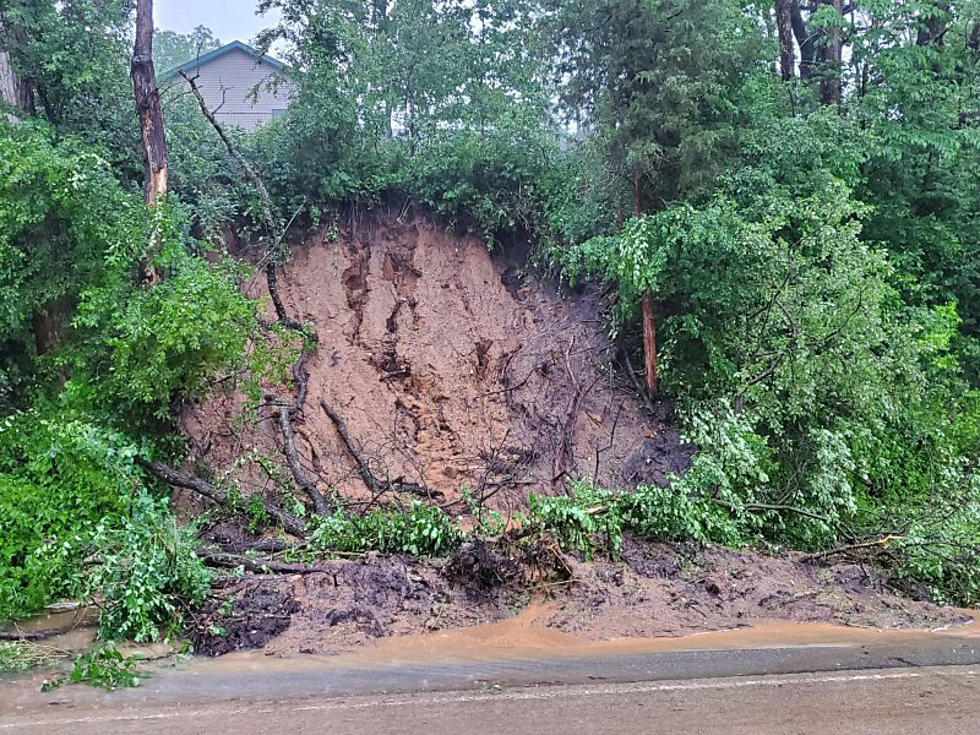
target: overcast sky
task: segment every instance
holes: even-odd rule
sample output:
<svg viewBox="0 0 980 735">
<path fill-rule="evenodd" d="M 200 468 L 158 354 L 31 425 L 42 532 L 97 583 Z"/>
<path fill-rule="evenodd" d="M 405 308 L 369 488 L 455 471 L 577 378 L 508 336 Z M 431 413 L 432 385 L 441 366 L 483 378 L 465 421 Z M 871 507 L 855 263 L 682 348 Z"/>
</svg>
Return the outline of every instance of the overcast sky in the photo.
<svg viewBox="0 0 980 735">
<path fill-rule="evenodd" d="M 224 43 L 234 40 L 249 41 L 260 31 L 273 25 L 278 17 L 271 13 L 264 16 L 257 16 L 255 10 L 257 4 L 256 0 L 157 0 L 154 4 L 155 25 L 159 28 L 187 34 L 200 24 L 206 26 Z"/>
</svg>

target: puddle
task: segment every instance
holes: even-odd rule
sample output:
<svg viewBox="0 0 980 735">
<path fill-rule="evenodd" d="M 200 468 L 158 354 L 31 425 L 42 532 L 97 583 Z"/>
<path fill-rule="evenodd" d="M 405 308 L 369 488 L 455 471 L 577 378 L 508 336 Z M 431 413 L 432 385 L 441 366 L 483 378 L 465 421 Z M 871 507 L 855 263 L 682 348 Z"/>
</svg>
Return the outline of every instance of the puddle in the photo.
<svg viewBox="0 0 980 735">
<path fill-rule="evenodd" d="M 781 620 L 757 621 L 744 627 L 672 637 L 593 640 L 547 627 L 539 622 L 550 611 L 547 606 L 533 605 L 517 616 L 499 622 L 454 630 L 382 639 L 355 652 L 334 656 L 270 656 L 261 651 L 235 652 L 216 659 L 196 659 L 191 667 L 199 671 L 215 671 L 298 670 L 326 666 L 351 667 L 404 663 L 467 662 L 514 659 L 546 659 L 692 651 L 829 646 L 851 647 L 887 643 L 913 643 L 939 639 L 980 639 L 980 611 L 962 610 L 974 620 L 965 625 L 936 630 L 874 629 L 841 626 L 825 623 L 790 622 Z"/>
<path fill-rule="evenodd" d="M 0 628 L 6 632 L 39 633 L 50 631 L 58 631 L 52 635 L 41 638 L 37 642 L 45 646 L 67 652 L 74 652 L 89 648 L 95 640 L 99 612 L 97 608 L 89 606 L 59 604 L 49 607 L 46 612 L 33 618 L 8 624 Z"/>
</svg>

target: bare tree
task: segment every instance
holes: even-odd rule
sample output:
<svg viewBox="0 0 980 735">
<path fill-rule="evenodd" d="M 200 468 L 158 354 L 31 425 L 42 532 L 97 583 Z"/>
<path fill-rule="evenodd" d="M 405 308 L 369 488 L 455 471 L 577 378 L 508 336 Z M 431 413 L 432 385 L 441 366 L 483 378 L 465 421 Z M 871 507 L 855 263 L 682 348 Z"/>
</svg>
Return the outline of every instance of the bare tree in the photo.
<svg viewBox="0 0 980 735">
<path fill-rule="evenodd" d="M 131 72 L 137 109 L 140 118 L 142 139 L 147 168 L 145 195 L 148 204 L 153 207 L 168 190 L 169 164 L 162 111 L 152 55 L 153 37 L 153 0 L 137 0 L 136 35 L 131 67 Z"/>
</svg>

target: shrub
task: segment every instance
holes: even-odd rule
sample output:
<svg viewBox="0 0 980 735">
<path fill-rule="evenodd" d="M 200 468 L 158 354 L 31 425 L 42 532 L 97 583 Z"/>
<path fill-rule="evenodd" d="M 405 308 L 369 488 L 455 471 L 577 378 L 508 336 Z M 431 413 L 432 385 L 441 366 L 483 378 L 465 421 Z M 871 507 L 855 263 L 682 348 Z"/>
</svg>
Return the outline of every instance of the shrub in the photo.
<svg viewBox="0 0 980 735">
<path fill-rule="evenodd" d="M 384 553 L 402 553 L 427 556 L 444 556 L 460 545 L 463 535 L 450 517 L 439 508 L 414 501 L 407 512 L 378 509 L 365 516 L 348 515 L 341 512 L 316 520 L 316 525 L 310 539 L 310 545 L 315 550 L 328 553 L 332 551 L 355 552 L 374 550 Z"/>
</svg>

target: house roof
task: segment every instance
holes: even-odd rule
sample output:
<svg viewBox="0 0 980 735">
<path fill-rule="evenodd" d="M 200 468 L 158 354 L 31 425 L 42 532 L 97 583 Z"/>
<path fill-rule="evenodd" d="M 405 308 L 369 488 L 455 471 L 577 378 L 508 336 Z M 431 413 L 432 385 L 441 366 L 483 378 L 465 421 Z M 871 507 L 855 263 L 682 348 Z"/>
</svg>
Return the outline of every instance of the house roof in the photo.
<svg viewBox="0 0 980 735">
<path fill-rule="evenodd" d="M 252 47 L 240 41 L 236 40 L 188 61 L 163 73 L 158 77 L 163 81 L 169 80 L 182 72 L 188 72 L 215 60 L 236 50 L 241 51 L 253 57 L 257 63 L 266 63 L 278 70 L 288 70 L 288 65 L 270 56 L 261 53 Z"/>
</svg>

